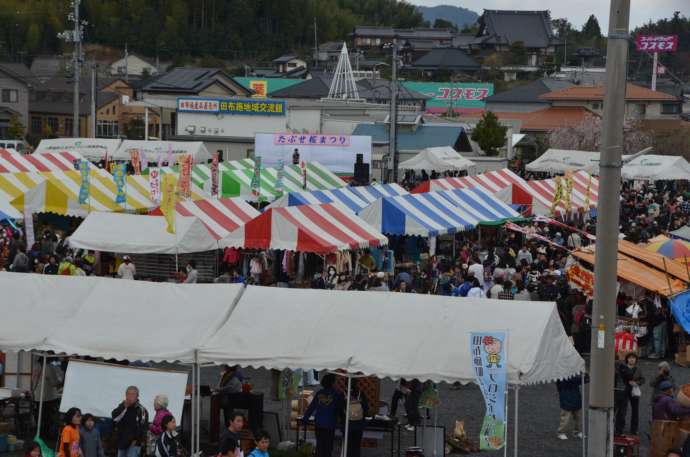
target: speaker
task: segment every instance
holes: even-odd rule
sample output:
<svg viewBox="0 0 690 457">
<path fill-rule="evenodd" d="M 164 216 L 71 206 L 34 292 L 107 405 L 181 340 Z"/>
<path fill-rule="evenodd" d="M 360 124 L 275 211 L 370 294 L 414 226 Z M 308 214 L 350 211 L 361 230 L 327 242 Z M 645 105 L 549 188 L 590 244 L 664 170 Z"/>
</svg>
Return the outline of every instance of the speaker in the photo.
<svg viewBox="0 0 690 457">
<path fill-rule="evenodd" d="M 358 156 L 358 162 L 355 163 L 354 168 L 354 181 L 361 185 L 366 185 L 369 183 L 370 169 L 370 165 L 367 163 L 362 163 Z"/>
</svg>

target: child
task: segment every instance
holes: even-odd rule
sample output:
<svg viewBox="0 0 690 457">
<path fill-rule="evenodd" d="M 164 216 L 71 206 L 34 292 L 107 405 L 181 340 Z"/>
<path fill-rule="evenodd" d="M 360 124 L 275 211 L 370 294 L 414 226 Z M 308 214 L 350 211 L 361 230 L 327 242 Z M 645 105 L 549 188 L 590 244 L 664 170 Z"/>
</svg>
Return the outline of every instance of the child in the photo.
<svg viewBox="0 0 690 457">
<path fill-rule="evenodd" d="M 268 449 L 270 444 L 270 435 L 266 431 L 260 430 L 255 436 L 255 449 L 250 453 L 248 457 L 269 457 Z"/>
<path fill-rule="evenodd" d="M 81 411 L 77 408 L 70 408 L 65 415 L 65 424 L 60 435 L 60 440 L 58 450 L 58 457 L 82 457 L 82 453 L 80 447 L 80 434 L 79 430 L 82 418 Z"/>
<path fill-rule="evenodd" d="M 30 445 L 26 447 L 26 452 L 25 457 L 41 457 L 42 454 L 40 445 L 36 442 L 34 441 L 28 444 Z"/>
<path fill-rule="evenodd" d="M 163 432 L 156 442 L 155 453 L 155 457 L 180 457 L 182 454 L 182 448 L 177 440 L 176 421 L 172 415 L 167 415 L 162 420 L 162 426 Z"/>
<path fill-rule="evenodd" d="M 104 457 L 104 453 L 101 441 L 100 431 L 95 426 L 95 417 L 91 414 L 85 414 L 82 419 L 83 426 L 80 429 L 80 446 L 83 457 Z"/>
</svg>

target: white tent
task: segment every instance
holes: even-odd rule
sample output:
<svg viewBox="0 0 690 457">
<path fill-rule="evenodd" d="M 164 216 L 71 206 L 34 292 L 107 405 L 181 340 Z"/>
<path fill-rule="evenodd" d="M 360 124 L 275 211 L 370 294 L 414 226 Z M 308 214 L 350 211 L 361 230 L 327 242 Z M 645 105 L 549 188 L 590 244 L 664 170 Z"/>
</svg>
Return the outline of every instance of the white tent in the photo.
<svg viewBox="0 0 690 457">
<path fill-rule="evenodd" d="M 196 351 L 199 362 L 227 363 L 269 368 L 341 369 L 384 377 L 454 382 L 474 382 L 475 377 L 471 361 L 470 331 L 507 330 L 507 363 L 509 382 L 523 384 L 547 382 L 572 376 L 584 370 L 584 362 L 567 338 L 553 303 L 467 299 L 427 295 L 272 288 L 223 284 L 193 285 L 131 281 L 124 287 L 121 281 L 108 278 L 79 278 L 0 272 L 0 289 L 6 299 L 0 302 L 0 350 L 48 350 L 56 352 L 118 359 L 191 362 Z M 264 332 L 259 339 L 256 334 L 256 316 L 261 316 Z M 160 325 L 161 316 L 165 316 L 165 326 Z"/>
<path fill-rule="evenodd" d="M 599 152 L 573 150 L 553 149 L 550 148 L 535 160 L 526 165 L 527 171 L 540 172 L 545 172 L 557 174 L 562 174 L 568 171 L 584 170 L 594 174 L 598 174 L 600 156 Z"/>
<path fill-rule="evenodd" d="M 111 158 L 123 140 L 117 139 L 85 138 L 58 138 L 56 139 L 42 139 L 33 154 L 55 153 L 65 151 L 79 153 L 88 160 L 97 161 L 104 159 L 106 155 Z"/>
<path fill-rule="evenodd" d="M 177 216 L 175 221 L 176 233 L 172 235 L 166 231 L 167 223 L 164 217 L 160 216 L 137 215 L 118 213 L 92 212 L 86 218 L 69 239 L 70 247 L 108 252 L 140 254 L 178 254 L 211 251 L 219 248 L 216 241 L 198 218 Z"/>
<path fill-rule="evenodd" d="M 450 171 L 462 171 L 467 170 L 475 166 L 475 163 L 470 160 L 465 158 L 448 145 L 443 147 L 432 147 L 426 148 L 421 151 L 415 156 L 399 164 L 399 169 L 421 170 Z"/>
<path fill-rule="evenodd" d="M 643 155 L 631 161 L 623 166 L 621 173 L 623 179 L 632 180 L 647 180 L 651 181 L 668 180 L 686 180 L 690 179 L 690 164 L 683 157 L 679 156 L 651 155 Z"/>
<path fill-rule="evenodd" d="M 160 141 L 132 140 L 123 140 L 113 156 L 114 160 L 131 160 L 131 150 L 138 150 L 141 154 L 145 154 L 145 159 L 149 162 L 158 162 L 161 155 L 163 161 L 167 163 L 168 155 L 171 149 L 173 156 L 185 154 L 191 154 L 193 158 L 193 163 L 205 163 L 213 157 L 207 149 L 203 142 Z"/>
</svg>

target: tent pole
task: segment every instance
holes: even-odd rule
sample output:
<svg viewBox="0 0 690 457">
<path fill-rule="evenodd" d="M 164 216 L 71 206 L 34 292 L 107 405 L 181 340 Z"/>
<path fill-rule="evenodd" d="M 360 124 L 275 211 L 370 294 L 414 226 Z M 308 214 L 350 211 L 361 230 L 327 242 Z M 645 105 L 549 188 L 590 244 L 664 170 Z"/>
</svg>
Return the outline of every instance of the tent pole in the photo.
<svg viewBox="0 0 690 457">
<path fill-rule="evenodd" d="M 345 426 L 343 444 L 343 448 L 341 454 L 343 457 L 347 457 L 347 452 L 349 433 L 349 420 L 351 401 L 351 389 L 352 377 L 349 372 L 347 375 L 347 395 L 345 419 Z"/>
<path fill-rule="evenodd" d="M 434 436 L 433 440 L 434 444 L 433 453 L 433 457 L 437 457 L 438 456 L 438 452 L 436 435 L 438 423 L 438 408 L 440 404 L 440 396 L 439 398 L 439 404 L 437 405 L 433 408 L 434 412 L 434 418 L 433 429 L 434 431 L 433 436 Z M 437 390 L 437 395 L 441 396 L 440 395 L 440 394 Z M 445 450 L 444 453 L 445 455 Z"/>
<path fill-rule="evenodd" d="M 194 398 L 196 383 L 196 351 L 195 356 L 194 362 L 192 366 L 192 383 L 191 400 L 190 404 L 191 408 L 191 421 L 190 432 L 191 452 L 194 456 L 195 448 L 195 421 L 196 419 Z"/>
<path fill-rule="evenodd" d="M 44 395 L 46 367 L 47 363 L 47 357 L 44 353 L 43 357 L 42 368 L 40 383 L 39 406 L 38 414 L 37 425 L 36 437 L 40 437 L 42 423 Z"/>
<path fill-rule="evenodd" d="M 585 378 L 586 374 L 584 370 L 581 373 L 581 396 L 582 400 L 581 419 L 582 446 L 582 457 L 586 457 L 586 447 L 587 449 L 586 440 L 587 436 L 585 432 L 586 422 L 584 411 L 584 404 L 585 382 Z"/>
<path fill-rule="evenodd" d="M 503 445 L 504 453 L 504 457 L 507 457 L 508 453 L 508 413 L 509 407 L 508 409 L 509 397 L 509 386 L 507 383 L 505 392 L 504 411 L 504 447 Z M 506 358 L 507 360 L 507 355 Z"/>
<path fill-rule="evenodd" d="M 196 388 L 195 395 L 197 408 L 196 409 L 196 437 L 195 441 L 197 446 L 196 453 L 198 456 L 200 453 L 200 433 L 201 411 L 200 381 L 201 367 L 198 361 L 198 349 L 195 353 L 197 375 L 196 376 Z"/>
<path fill-rule="evenodd" d="M 518 410 L 519 404 L 519 385 L 515 385 L 514 396 L 515 396 L 514 415 L 514 457 L 518 457 L 519 453 L 518 444 L 519 422 L 519 414 Z"/>
</svg>

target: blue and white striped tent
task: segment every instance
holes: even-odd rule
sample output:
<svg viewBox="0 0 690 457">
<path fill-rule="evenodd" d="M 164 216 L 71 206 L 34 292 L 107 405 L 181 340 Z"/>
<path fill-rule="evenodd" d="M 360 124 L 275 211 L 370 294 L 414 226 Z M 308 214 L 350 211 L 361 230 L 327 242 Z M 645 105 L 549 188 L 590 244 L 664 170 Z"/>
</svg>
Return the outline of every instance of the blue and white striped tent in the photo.
<svg viewBox="0 0 690 457">
<path fill-rule="evenodd" d="M 501 201 L 480 189 L 458 189 L 447 191 L 423 193 L 381 198 L 358 213 L 361 218 L 385 234 L 400 235 L 435 236 L 454 233 L 474 228 L 481 222 L 488 222 L 520 216 L 517 212 Z"/>
<path fill-rule="evenodd" d="M 378 199 L 384 197 L 407 195 L 409 192 L 397 184 L 377 184 L 368 186 L 346 187 L 329 190 L 288 192 L 284 195 L 272 203 L 268 208 L 279 207 L 294 206 L 310 204 L 335 203 L 341 203 L 355 213 L 363 209 Z"/>
</svg>

